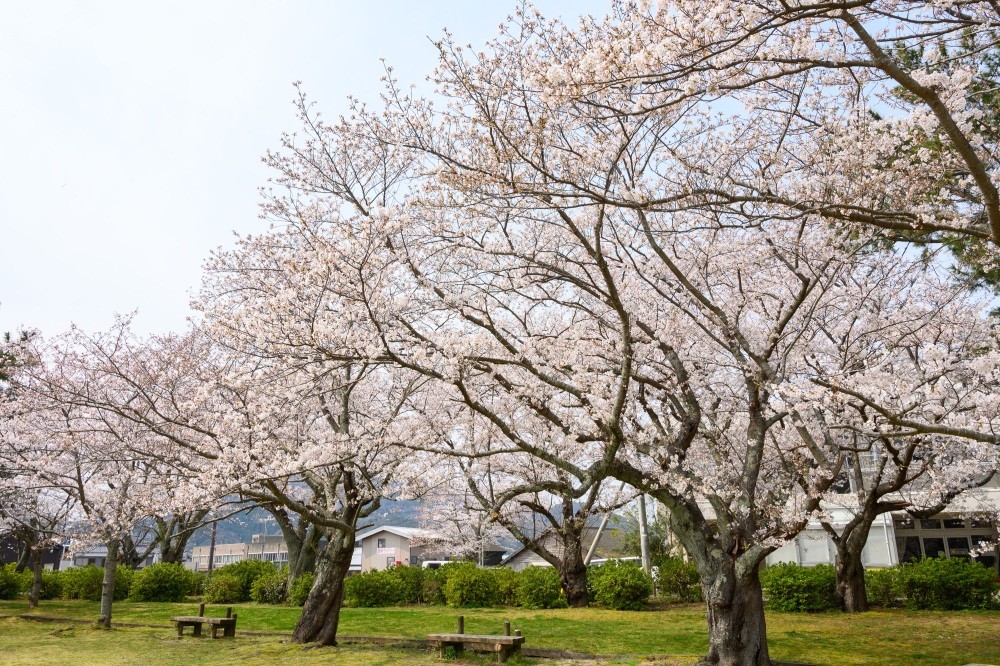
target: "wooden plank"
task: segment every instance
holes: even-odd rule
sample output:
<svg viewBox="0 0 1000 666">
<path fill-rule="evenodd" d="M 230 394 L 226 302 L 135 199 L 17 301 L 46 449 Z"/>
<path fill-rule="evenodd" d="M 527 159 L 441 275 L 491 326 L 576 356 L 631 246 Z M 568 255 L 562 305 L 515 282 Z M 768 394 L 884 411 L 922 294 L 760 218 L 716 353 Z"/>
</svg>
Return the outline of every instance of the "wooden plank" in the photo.
<svg viewBox="0 0 1000 666">
<path fill-rule="evenodd" d="M 505 645 L 519 645 L 525 641 L 525 636 L 483 635 L 459 634 L 432 634 L 428 636 L 428 640 L 438 641 L 452 643 L 497 643 Z"/>
</svg>

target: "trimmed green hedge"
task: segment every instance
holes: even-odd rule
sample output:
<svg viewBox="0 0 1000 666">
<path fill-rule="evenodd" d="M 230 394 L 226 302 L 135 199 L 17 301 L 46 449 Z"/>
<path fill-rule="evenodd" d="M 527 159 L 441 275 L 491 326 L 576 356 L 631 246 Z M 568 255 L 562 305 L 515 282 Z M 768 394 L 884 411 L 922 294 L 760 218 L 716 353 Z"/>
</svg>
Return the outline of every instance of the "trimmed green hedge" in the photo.
<svg viewBox="0 0 1000 666">
<path fill-rule="evenodd" d="M 761 573 L 761 582 L 769 609 L 785 612 L 820 612 L 836 608 L 836 573 L 832 565 L 819 565 L 807 567 L 792 563 L 782 563 L 766 567 Z"/>
<path fill-rule="evenodd" d="M 205 589 L 205 593 L 207 596 L 214 580 L 218 576 L 225 576 L 238 580 L 240 585 L 238 594 L 230 602 L 245 602 L 251 600 L 251 590 L 255 581 L 262 576 L 273 574 L 276 570 L 275 565 L 267 561 L 252 559 L 247 559 L 218 568 L 211 575 Z M 221 588 L 217 587 L 215 594 L 219 594 Z M 230 584 L 226 583 L 227 591 Z M 227 597 L 232 595 L 227 592 Z"/>
<path fill-rule="evenodd" d="M 212 576 L 205 590 L 204 596 L 204 600 L 209 603 L 236 603 L 244 601 L 243 592 L 244 594 L 243 582 L 235 575 L 222 573 L 217 575 Z"/>
<path fill-rule="evenodd" d="M 998 590 L 995 571 L 973 560 L 940 557 L 936 558 L 924 558 L 918 561 L 902 565 L 898 571 L 899 588 L 905 597 L 907 608 L 921 610 L 949 610 L 986 609 L 998 607 L 996 596 Z"/>
<path fill-rule="evenodd" d="M 567 602 L 561 588 L 561 581 L 558 573 L 553 567 L 540 567 L 530 566 L 517 574 L 516 603 L 524 608 L 533 609 L 561 608 L 567 606 Z"/>
<path fill-rule="evenodd" d="M 616 610 L 642 610 L 653 591 L 653 584 L 649 575 L 635 562 L 611 560 L 599 566 L 591 567 L 588 571 L 588 582 L 592 590 L 592 600 L 601 605 Z"/>
<path fill-rule="evenodd" d="M 62 585 L 61 595 L 63 599 L 95 601 L 99 601 L 101 597 L 103 577 L 103 568 L 93 565 L 89 565 L 82 567 L 74 567 L 58 572 Z M 124 566 L 118 566 L 115 571 L 115 587 L 113 599 L 119 601 L 128 598 L 134 571 Z"/>
<path fill-rule="evenodd" d="M 138 570 L 134 573 L 128 598 L 133 601 L 146 602 L 179 602 L 185 599 L 192 587 L 193 573 L 179 564 L 173 563 L 156 563 Z"/>
<path fill-rule="evenodd" d="M 681 603 L 690 603 L 702 601 L 702 593 L 698 571 L 695 564 L 676 557 L 664 557 L 657 559 L 654 563 L 655 571 L 654 584 L 658 594 L 671 601 Z"/>
<path fill-rule="evenodd" d="M 286 568 L 282 568 L 260 576 L 254 582 L 251 587 L 250 597 L 254 602 L 262 604 L 279 604 L 284 603 L 287 597 L 287 588 L 288 572 Z"/>
<path fill-rule="evenodd" d="M 21 593 L 23 584 L 22 581 L 22 575 L 16 573 L 14 564 L 0 565 L 0 600 L 10 600 L 14 599 Z"/>
</svg>

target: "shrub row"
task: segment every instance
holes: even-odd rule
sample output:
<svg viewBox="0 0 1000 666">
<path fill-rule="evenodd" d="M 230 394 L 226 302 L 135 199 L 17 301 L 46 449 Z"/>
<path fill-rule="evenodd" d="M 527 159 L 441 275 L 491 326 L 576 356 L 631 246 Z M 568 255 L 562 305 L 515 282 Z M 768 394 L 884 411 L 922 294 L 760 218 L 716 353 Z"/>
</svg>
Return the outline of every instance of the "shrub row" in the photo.
<svg viewBox="0 0 1000 666">
<path fill-rule="evenodd" d="M 480 568 L 470 563 L 449 563 L 434 570 L 403 566 L 351 576 L 346 582 L 345 591 L 346 602 L 352 606 L 371 607 L 413 603 L 446 604 L 456 607 L 481 607 L 520 606 L 533 609 L 566 607 L 566 601 L 557 571 L 550 567 L 530 567 L 518 573 L 506 567 Z M 588 572 L 588 583 L 592 598 L 599 604 L 615 609 L 636 609 L 644 607 L 653 589 L 651 578 L 635 564 L 628 562 L 610 562 L 598 567 L 591 567 Z"/>
<path fill-rule="evenodd" d="M 915 610 L 956 610 L 997 608 L 998 604 L 998 588 L 993 570 L 971 560 L 941 557 L 924 559 L 892 568 L 867 570 L 864 575 L 869 606 L 887 608 L 903 606 Z M 831 565 L 820 565 L 809 567 L 786 563 L 766 567 L 760 575 L 769 609 L 790 612 L 819 612 L 835 608 L 836 573 Z"/>
</svg>

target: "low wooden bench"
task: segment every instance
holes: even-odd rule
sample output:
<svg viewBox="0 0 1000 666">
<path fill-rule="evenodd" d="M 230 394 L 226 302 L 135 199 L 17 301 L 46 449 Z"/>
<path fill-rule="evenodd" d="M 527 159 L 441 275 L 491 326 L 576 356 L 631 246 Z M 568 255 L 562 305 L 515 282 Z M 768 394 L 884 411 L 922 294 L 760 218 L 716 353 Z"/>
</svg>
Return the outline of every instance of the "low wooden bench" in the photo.
<svg viewBox="0 0 1000 666">
<path fill-rule="evenodd" d="M 205 603 L 199 605 L 199 616 L 179 616 L 171 617 L 170 620 L 175 623 L 178 637 L 182 637 L 184 627 L 192 626 L 192 635 L 199 638 L 202 634 L 202 626 L 206 624 L 210 625 L 212 639 L 217 638 L 220 629 L 223 633 L 223 637 L 235 637 L 235 631 L 238 614 L 232 614 L 232 608 L 228 606 L 226 617 L 208 617 L 204 616 Z"/>
<path fill-rule="evenodd" d="M 516 630 L 512 636 L 509 622 L 505 622 L 505 635 L 477 635 L 464 633 L 464 616 L 458 616 L 458 632 L 446 634 L 432 634 L 428 636 L 428 641 L 438 647 L 441 657 L 445 658 L 446 647 L 452 647 L 457 654 L 461 654 L 466 648 L 477 651 L 492 652 L 496 653 L 498 663 L 506 662 L 510 655 L 519 652 L 525 639 L 520 630 Z"/>
</svg>

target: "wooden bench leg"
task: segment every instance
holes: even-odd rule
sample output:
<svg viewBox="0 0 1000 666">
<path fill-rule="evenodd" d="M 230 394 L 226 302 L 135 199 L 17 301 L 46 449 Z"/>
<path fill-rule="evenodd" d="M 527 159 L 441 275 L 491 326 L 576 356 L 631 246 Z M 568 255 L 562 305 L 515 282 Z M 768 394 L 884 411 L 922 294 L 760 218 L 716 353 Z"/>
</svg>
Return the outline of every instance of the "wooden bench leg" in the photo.
<svg viewBox="0 0 1000 666">
<path fill-rule="evenodd" d="M 202 635 L 202 625 L 201 623 L 197 623 L 193 625 L 193 635 L 196 637 L 201 637 Z"/>
<path fill-rule="evenodd" d="M 180 623 L 176 623 L 177 637 L 181 637 L 183 633 L 183 625 Z"/>
</svg>

